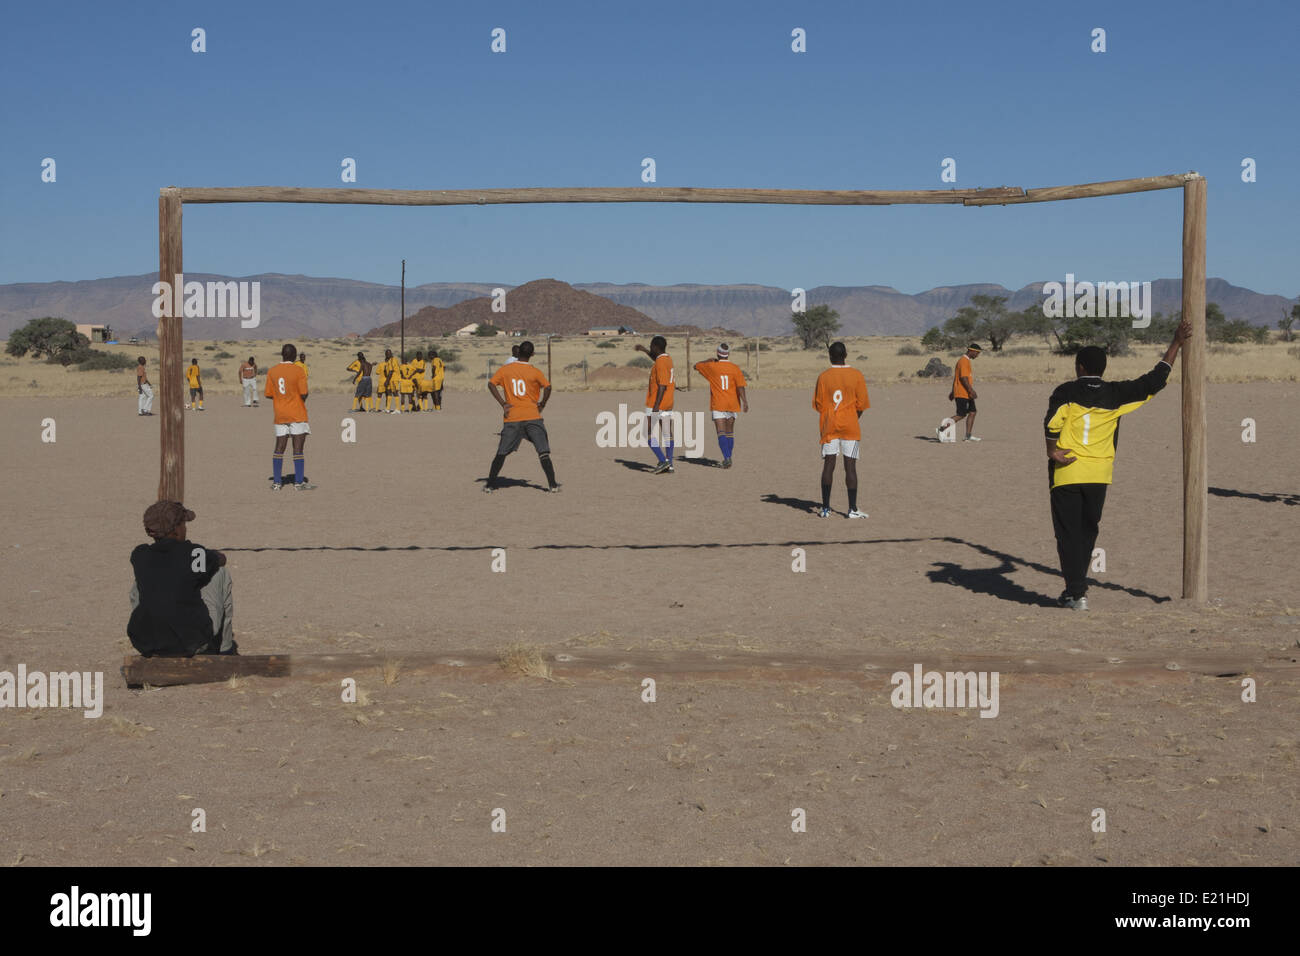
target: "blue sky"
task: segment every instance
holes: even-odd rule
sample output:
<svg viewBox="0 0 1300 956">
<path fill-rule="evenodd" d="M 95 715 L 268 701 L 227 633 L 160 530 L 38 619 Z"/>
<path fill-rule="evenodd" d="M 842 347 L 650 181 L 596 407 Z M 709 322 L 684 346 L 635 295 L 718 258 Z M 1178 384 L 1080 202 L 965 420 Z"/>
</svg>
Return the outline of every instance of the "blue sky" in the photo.
<svg viewBox="0 0 1300 956">
<path fill-rule="evenodd" d="M 1209 178 L 1208 273 L 1262 292 L 1296 296 L 1300 211 L 1300 72 L 1294 65 L 1300 6 L 1294 2 L 711 3 L 246 3 L 224 2 L 10 4 L 0 19 L 0 283 L 85 279 L 153 271 L 157 264 L 157 195 L 160 185 L 339 185 L 342 158 L 356 158 L 358 187 L 641 186 L 641 158 L 655 158 L 658 185 L 796 188 L 940 188 L 940 161 L 955 158 L 959 186 L 1041 186 L 1198 170 Z M 275 205 L 187 206 L 184 218 L 186 270 L 231 275 L 282 272 L 396 283 L 404 257 L 409 284 L 448 281 L 750 282 L 785 287 L 884 284 L 912 293 L 936 286 L 988 280 L 1013 287 L 1066 275 L 1116 281 L 1178 276 L 1182 193 L 1170 192 L 1019 207 L 802 207 L 651 204 L 407 208 Z M 192 28 L 206 29 L 207 53 L 191 53 Z M 1095 27 L 1106 29 L 1107 53 L 1089 51 Z M 1240 180 L 1245 156 L 1257 160 L 1257 183 Z M 807 53 L 790 51 L 795 27 L 807 30 Z M 506 53 L 489 51 L 495 27 L 506 29 Z M 40 181 L 45 156 L 57 162 L 57 182 Z"/>
</svg>

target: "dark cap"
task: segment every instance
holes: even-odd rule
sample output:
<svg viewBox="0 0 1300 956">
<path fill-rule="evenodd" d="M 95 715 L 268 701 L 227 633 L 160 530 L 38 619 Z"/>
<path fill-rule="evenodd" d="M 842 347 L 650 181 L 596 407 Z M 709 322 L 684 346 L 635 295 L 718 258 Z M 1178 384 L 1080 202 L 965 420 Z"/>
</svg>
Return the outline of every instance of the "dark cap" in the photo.
<svg viewBox="0 0 1300 956">
<path fill-rule="evenodd" d="M 160 500 L 145 510 L 143 522 L 146 533 L 151 537 L 157 538 L 166 536 L 182 523 L 195 520 L 195 513 L 187 509 L 179 502 L 167 500 Z"/>
<path fill-rule="evenodd" d="M 976 343 L 972 343 L 968 345 L 967 350 L 970 351 L 982 352 L 982 348 Z"/>
</svg>

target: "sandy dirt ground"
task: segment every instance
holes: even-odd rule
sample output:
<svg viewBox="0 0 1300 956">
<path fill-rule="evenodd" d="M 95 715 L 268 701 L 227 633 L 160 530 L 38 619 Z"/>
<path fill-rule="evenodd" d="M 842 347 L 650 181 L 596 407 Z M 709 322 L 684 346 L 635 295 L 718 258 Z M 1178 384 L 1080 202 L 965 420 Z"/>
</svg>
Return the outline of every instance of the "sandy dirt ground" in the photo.
<svg viewBox="0 0 1300 956">
<path fill-rule="evenodd" d="M 190 538 L 228 553 L 235 588 L 237 637 L 245 654 L 375 653 L 392 664 L 360 671 L 128 691 L 122 680 L 130 549 L 143 540 L 140 517 L 158 485 L 158 419 L 137 417 L 134 399 L 3 398 L 5 519 L 0 541 L 0 669 L 104 671 L 103 717 L 62 709 L 0 709 L 0 863 L 13 864 L 862 864 L 1295 865 L 1299 860 L 1296 747 L 1300 724 L 1300 605 L 1294 568 L 1300 520 L 1295 383 L 1216 385 L 1209 390 L 1210 602 L 1201 608 L 1180 601 L 1181 499 L 1178 387 L 1126 419 L 1099 543 L 1107 551 L 1085 614 L 1060 610 L 1040 430 L 1048 386 L 990 384 L 980 391 L 979 444 L 940 445 L 932 439 L 947 385 L 872 386 L 860 467 L 865 521 L 846 521 L 842 473 L 837 473 L 833 520 L 815 519 L 819 465 L 810 390 L 756 390 L 737 430 L 736 467 L 722 471 L 713 437 L 672 475 L 650 476 L 650 450 L 597 447 L 597 414 L 639 405 L 643 391 L 558 393 L 546 415 L 562 494 L 545 495 L 537 459 L 527 444 L 507 462 L 501 492 L 481 494 L 500 418 L 487 393 L 450 393 L 442 414 L 358 415 L 355 444 L 340 440 L 348 401 L 337 393 L 313 397 L 306 469 L 317 491 L 270 493 L 271 412 L 222 395 L 186 418 Z M 891 705 L 893 671 L 973 667 L 1001 661 L 999 715 L 984 720 L 975 709 L 901 709 Z M 494 663 L 511 644 L 537 650 L 550 678 L 514 672 Z M 603 664 L 567 668 L 562 656 L 591 652 Z M 679 408 L 705 410 L 706 391 L 681 394 Z M 342 702 L 341 679 L 356 678 L 360 700 Z M 1257 420 L 1257 442 L 1240 440 L 1245 417 Z M 56 420 L 56 442 L 41 442 L 43 418 Z M 206 811 L 206 832 L 191 832 L 194 809 Z M 1245 677 L 1256 681 L 1257 702 L 1242 701 Z M 643 701 L 643 679 L 656 679 L 656 701 Z M 1106 832 L 1093 832 L 1094 809 L 1106 811 Z M 506 571 L 493 571 L 494 548 L 505 549 Z M 691 663 L 725 658 L 715 672 Z"/>
</svg>

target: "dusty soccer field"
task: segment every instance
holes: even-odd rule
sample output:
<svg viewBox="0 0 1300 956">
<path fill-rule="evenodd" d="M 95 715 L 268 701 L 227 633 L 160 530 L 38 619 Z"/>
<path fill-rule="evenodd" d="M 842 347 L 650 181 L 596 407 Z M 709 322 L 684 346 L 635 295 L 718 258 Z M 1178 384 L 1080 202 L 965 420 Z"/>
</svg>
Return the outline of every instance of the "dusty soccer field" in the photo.
<svg viewBox="0 0 1300 956">
<path fill-rule="evenodd" d="M 187 415 L 186 504 L 197 512 L 190 538 L 228 553 L 235 589 L 237 638 L 244 654 L 373 654 L 388 667 L 132 691 L 122 681 L 130 549 L 143 540 L 140 517 L 158 486 L 158 418 L 138 418 L 134 398 L 1 398 L 6 506 L 0 561 L 0 669 L 104 671 L 104 716 L 87 720 L 79 710 L 0 709 L 0 862 L 7 864 L 871 864 L 1294 865 L 1299 858 L 1296 754 L 1300 712 L 1295 555 L 1300 539 L 1300 387 L 1293 383 L 1214 384 L 1209 388 L 1210 602 L 1202 608 L 1180 601 L 1181 491 L 1178 384 L 1125 421 L 1099 545 L 1107 551 L 1085 614 L 1060 610 L 1040 429 L 1050 385 L 980 384 L 979 445 L 933 442 L 947 386 L 879 385 L 871 376 L 860 505 L 871 518 L 847 522 L 841 471 L 827 522 L 813 517 L 819 467 L 810 389 L 752 390 L 731 471 L 679 459 L 676 475 L 651 477 L 649 450 L 596 447 L 597 413 L 638 406 L 644 391 L 557 393 L 546 415 L 562 494 L 544 495 L 537 459 L 527 444 L 506 463 L 507 489 L 481 494 L 500 418 L 485 392 L 451 392 L 441 415 L 357 415 L 357 442 L 342 442 L 343 394 L 313 395 L 306 470 L 318 491 L 270 493 L 271 409 L 243 409 L 234 395 L 209 395 L 209 411 Z M 999 671 L 999 712 L 892 707 L 890 674 L 922 669 Z M 678 408 L 706 409 L 706 391 L 681 394 Z M 358 702 L 341 700 L 344 677 L 357 681 Z M 1257 420 L 1257 442 L 1240 440 L 1245 417 Z M 42 419 L 56 420 L 57 441 L 41 442 Z M 1257 701 L 1243 702 L 1243 679 L 1254 679 Z M 203 809 L 207 832 L 191 832 L 195 809 Z M 708 423 L 703 457 L 719 457 Z M 655 679 L 656 700 L 643 701 L 643 679 Z"/>
</svg>

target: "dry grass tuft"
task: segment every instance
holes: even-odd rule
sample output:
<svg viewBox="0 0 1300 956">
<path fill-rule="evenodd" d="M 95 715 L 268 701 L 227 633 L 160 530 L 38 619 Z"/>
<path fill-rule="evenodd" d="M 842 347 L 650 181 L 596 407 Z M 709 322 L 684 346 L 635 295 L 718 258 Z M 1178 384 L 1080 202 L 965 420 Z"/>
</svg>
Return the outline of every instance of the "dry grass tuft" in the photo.
<svg viewBox="0 0 1300 956">
<path fill-rule="evenodd" d="M 506 647 L 498 661 L 499 665 L 508 673 L 528 677 L 535 677 L 550 681 L 554 681 L 549 664 L 543 659 L 537 647 L 522 643 L 514 643 Z"/>
<path fill-rule="evenodd" d="M 391 686 L 398 682 L 402 661 L 398 660 L 385 660 L 382 669 L 382 673 L 383 683 L 387 686 Z"/>
<path fill-rule="evenodd" d="M 116 716 L 110 716 L 109 721 L 110 732 L 127 737 L 140 737 L 156 729 L 152 727 Z"/>
</svg>

